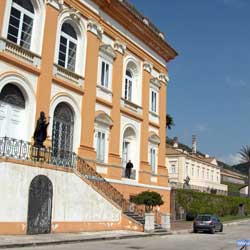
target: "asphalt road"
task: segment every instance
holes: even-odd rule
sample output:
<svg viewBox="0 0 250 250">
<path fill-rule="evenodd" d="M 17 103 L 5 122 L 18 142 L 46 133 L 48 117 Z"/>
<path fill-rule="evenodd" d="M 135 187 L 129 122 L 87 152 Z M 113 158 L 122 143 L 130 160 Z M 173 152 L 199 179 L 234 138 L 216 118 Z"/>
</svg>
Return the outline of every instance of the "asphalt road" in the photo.
<svg viewBox="0 0 250 250">
<path fill-rule="evenodd" d="M 250 222 L 246 223 L 243 223 L 239 225 L 226 226 L 223 233 L 217 233 L 213 235 L 205 233 L 199 233 L 197 234 L 191 233 L 172 235 L 162 236 L 158 236 L 143 238 L 127 239 L 121 240 L 105 241 L 89 242 L 72 244 L 58 245 L 46 246 L 38 247 L 16 248 L 14 249 L 25 250 L 48 250 L 52 249 L 57 250 L 122 250 L 191 250 L 238 250 L 242 247 L 237 246 L 236 241 L 244 239 L 245 240 L 250 240 Z M 250 250 L 250 247 L 247 249 Z"/>
</svg>

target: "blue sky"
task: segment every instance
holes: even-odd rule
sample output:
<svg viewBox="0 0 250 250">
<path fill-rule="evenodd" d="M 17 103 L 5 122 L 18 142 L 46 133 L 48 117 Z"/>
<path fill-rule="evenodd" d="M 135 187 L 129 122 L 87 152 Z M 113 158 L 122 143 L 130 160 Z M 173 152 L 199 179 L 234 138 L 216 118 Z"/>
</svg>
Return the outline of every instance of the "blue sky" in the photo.
<svg viewBox="0 0 250 250">
<path fill-rule="evenodd" d="M 192 134 L 197 134 L 198 150 L 220 159 L 228 163 L 235 163 L 239 159 L 237 154 L 243 145 L 250 145 L 250 0 L 157 0 L 151 1 L 147 0 L 129 0 L 133 5 L 153 22 L 166 36 L 167 41 L 176 49 L 179 55 L 175 60 L 168 63 L 170 79 L 167 104 L 168 113 L 173 116 L 176 125 L 167 133 L 171 137 L 178 136 L 181 142 L 190 145 Z"/>
</svg>

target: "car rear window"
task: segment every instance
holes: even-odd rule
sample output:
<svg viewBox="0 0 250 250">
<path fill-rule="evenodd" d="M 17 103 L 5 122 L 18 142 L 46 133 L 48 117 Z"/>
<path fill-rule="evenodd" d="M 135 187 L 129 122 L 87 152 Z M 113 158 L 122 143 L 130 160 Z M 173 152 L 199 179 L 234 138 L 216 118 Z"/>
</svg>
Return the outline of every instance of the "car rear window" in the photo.
<svg viewBox="0 0 250 250">
<path fill-rule="evenodd" d="M 205 215 L 201 216 L 197 216 L 196 220 L 201 221 L 210 221 L 211 220 L 211 216 L 208 216 Z"/>
</svg>

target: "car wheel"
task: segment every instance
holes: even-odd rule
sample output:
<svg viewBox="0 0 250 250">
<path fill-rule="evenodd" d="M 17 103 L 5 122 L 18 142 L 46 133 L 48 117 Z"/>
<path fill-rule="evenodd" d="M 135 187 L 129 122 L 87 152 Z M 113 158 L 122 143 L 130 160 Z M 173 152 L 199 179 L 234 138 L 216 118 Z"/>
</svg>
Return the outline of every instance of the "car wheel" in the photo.
<svg viewBox="0 0 250 250">
<path fill-rule="evenodd" d="M 197 229 L 193 229 L 193 233 L 197 233 L 198 232 Z"/>
<path fill-rule="evenodd" d="M 219 232 L 223 232 L 223 225 L 221 225 L 221 227 L 219 231 Z"/>
<path fill-rule="evenodd" d="M 213 228 L 211 228 L 210 231 L 211 234 L 214 234 L 215 233 L 215 229 Z"/>
</svg>

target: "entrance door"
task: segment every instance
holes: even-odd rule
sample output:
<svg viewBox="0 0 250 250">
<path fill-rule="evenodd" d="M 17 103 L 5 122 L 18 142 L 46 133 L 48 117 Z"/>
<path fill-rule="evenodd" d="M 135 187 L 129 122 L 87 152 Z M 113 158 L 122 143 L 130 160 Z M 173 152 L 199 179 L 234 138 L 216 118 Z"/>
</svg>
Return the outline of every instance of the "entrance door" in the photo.
<svg viewBox="0 0 250 250">
<path fill-rule="evenodd" d="M 37 175 L 32 181 L 30 185 L 29 192 L 28 216 L 28 223 L 27 234 L 43 234 L 50 233 L 51 229 L 51 223 L 52 203 L 53 189 L 51 181 L 46 176 L 42 175 Z"/>
</svg>

